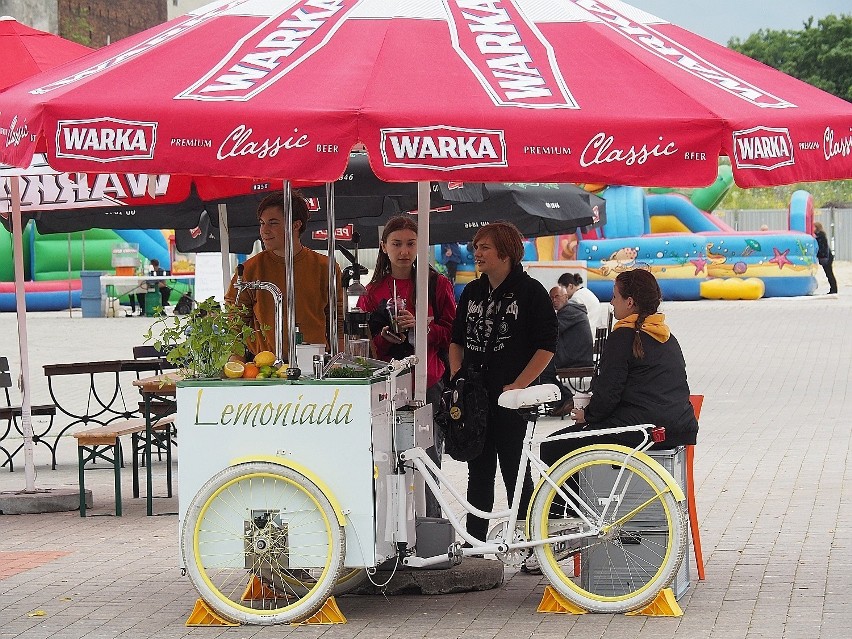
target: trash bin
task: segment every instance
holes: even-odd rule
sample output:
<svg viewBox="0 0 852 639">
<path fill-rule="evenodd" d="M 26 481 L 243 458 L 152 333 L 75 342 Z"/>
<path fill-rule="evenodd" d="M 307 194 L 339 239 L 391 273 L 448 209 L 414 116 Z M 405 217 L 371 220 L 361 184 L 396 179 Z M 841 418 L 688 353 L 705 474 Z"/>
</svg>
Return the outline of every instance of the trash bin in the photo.
<svg viewBox="0 0 852 639">
<path fill-rule="evenodd" d="M 155 307 L 159 307 L 162 306 L 162 301 L 159 289 L 150 290 L 150 283 L 149 288 L 145 295 L 145 317 L 155 317 Z"/>
<path fill-rule="evenodd" d="M 81 271 L 80 275 L 81 281 L 81 307 L 83 318 L 104 317 L 104 306 L 100 279 L 103 272 L 99 271 Z"/>
</svg>

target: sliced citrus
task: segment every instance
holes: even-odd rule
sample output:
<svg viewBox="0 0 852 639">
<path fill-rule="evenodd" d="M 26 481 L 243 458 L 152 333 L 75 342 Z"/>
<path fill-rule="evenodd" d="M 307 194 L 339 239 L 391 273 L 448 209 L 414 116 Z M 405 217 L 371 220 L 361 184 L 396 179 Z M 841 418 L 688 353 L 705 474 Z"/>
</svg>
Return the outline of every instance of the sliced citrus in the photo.
<svg viewBox="0 0 852 639">
<path fill-rule="evenodd" d="M 252 379 L 256 378 L 259 373 L 259 369 L 254 363 L 248 363 L 244 365 L 244 370 L 241 377 L 248 379 Z"/>
<path fill-rule="evenodd" d="M 255 364 L 259 367 L 270 366 L 274 364 L 276 359 L 275 354 L 270 351 L 261 351 L 260 353 L 256 354 L 254 360 Z"/>
<path fill-rule="evenodd" d="M 245 369 L 244 365 L 239 362 L 233 361 L 231 362 L 227 362 L 224 367 L 224 373 L 227 378 L 231 378 L 233 379 L 242 377 Z"/>
</svg>

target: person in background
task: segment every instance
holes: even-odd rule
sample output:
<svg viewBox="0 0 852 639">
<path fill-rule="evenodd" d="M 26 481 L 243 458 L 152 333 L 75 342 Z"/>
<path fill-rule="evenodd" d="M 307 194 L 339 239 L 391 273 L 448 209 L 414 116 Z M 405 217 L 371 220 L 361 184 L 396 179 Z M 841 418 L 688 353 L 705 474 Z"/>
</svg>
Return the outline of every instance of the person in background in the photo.
<svg viewBox="0 0 852 639">
<path fill-rule="evenodd" d="M 819 222 L 813 222 L 814 236 L 817 241 L 818 248 L 817 253 L 817 258 L 824 271 L 829 283 L 829 289 L 828 294 L 838 294 L 837 282 L 833 270 L 834 255 L 830 249 L 828 241 L 823 225 Z"/>
<path fill-rule="evenodd" d="M 387 361 L 393 358 L 402 358 L 414 353 L 415 331 L 417 222 L 406 215 L 391 218 L 384 227 L 378 256 L 372 279 L 366 288 L 366 294 L 359 299 L 357 306 L 370 314 L 370 328 L 373 333 L 373 343 L 378 358 Z M 446 352 L 449 347 L 453 323 L 456 315 L 456 305 L 451 281 L 430 268 L 429 275 L 427 339 L 427 378 L 426 401 L 433 405 L 433 413 L 439 409 L 443 388 L 442 379 L 444 375 Z M 435 444 L 426 451 L 439 468 L 441 466 L 444 432 L 436 426 L 433 430 Z M 441 507 L 431 491 L 426 489 L 426 517 L 441 517 Z M 391 309 L 399 309 L 396 319 L 391 317 Z M 404 301 L 404 306 L 393 302 L 396 297 Z"/>
<path fill-rule="evenodd" d="M 546 290 L 525 272 L 520 263 L 524 255 L 523 239 L 515 226 L 507 222 L 496 222 L 479 228 L 473 240 L 475 263 L 481 275 L 466 286 L 460 298 L 449 351 L 451 374 L 455 380 L 463 369 L 485 371 L 489 401 L 485 446 L 481 454 L 468 462 L 467 502 L 485 512 L 494 506 L 495 476 L 498 461 L 510 505 L 513 499 L 525 431 L 525 422 L 518 412 L 497 406 L 497 400 L 502 391 L 524 388 L 533 383 L 547 367 L 555 352 L 557 334 L 556 317 Z M 488 521 L 468 514 L 465 528 L 475 539 L 486 540 Z M 532 479 L 526 470 L 518 508 L 518 513 L 525 513 L 532 493 Z"/>
<path fill-rule="evenodd" d="M 154 286 L 159 288 L 161 299 L 161 306 L 164 308 L 169 306 L 169 298 L 171 290 L 164 280 L 152 280 L 148 286 L 150 288 Z M 156 259 L 152 259 L 150 263 L 149 275 L 154 276 L 164 276 L 169 275 L 169 272 L 164 269 L 160 268 L 160 262 Z"/>
<path fill-rule="evenodd" d="M 567 272 L 559 277 L 558 284 L 566 288 L 570 303 L 581 304 L 586 308 L 590 331 L 593 338 L 598 327 L 606 326 L 606 321 L 601 318 L 601 303 L 593 293 L 583 286 L 583 278 L 578 274 Z"/>
<path fill-rule="evenodd" d="M 452 283 L 455 283 L 456 275 L 458 267 L 462 260 L 460 247 L 458 243 L 448 243 L 446 244 L 441 244 L 442 262 L 445 266 L 447 270 L 447 276 Z"/>
<path fill-rule="evenodd" d="M 553 308 L 556 313 L 558 330 L 558 341 L 555 355 L 541 377 L 541 383 L 553 383 L 559 387 L 561 394 L 561 402 L 553 408 L 551 416 L 561 417 L 568 414 L 573 408 L 573 394 L 558 378 L 557 369 L 581 367 L 591 367 L 593 363 L 592 338 L 588 330 L 588 319 L 585 307 L 580 304 L 569 304 L 569 296 L 565 287 L 558 285 L 551 289 L 550 296 Z"/>
<path fill-rule="evenodd" d="M 329 315 L 328 258 L 302 245 L 300 239 L 309 218 L 307 202 L 298 190 L 291 194 L 293 221 L 292 229 L 285 228 L 284 213 L 286 198 L 283 192 L 270 193 L 259 204 L 257 213 L 260 226 L 260 238 L 265 249 L 248 259 L 244 265 L 243 281 L 264 281 L 273 283 L 280 289 L 283 299 L 283 306 L 281 315 L 284 352 L 280 354 L 284 360 L 288 360 L 287 296 L 285 270 L 284 250 L 287 233 L 292 233 L 295 294 L 295 323 L 300 328 L 304 343 L 329 345 Z M 258 289 L 244 289 L 239 297 L 239 305 L 246 307 L 243 320 L 256 331 L 249 344 L 249 352 L 232 354 L 231 361 L 245 362 L 261 351 L 276 351 L 275 336 L 275 304 L 273 296 L 267 291 Z M 339 345 L 342 350 L 344 311 L 344 297 L 341 285 L 341 272 L 337 267 L 337 310 Z M 225 295 L 226 304 L 234 304 L 237 296 L 235 275 Z"/>
<path fill-rule="evenodd" d="M 550 290 L 551 301 L 557 317 L 558 329 L 557 349 L 553 360 L 556 368 L 589 367 L 593 365 L 593 341 L 587 328 L 589 323 L 588 315 L 585 306 L 579 303 L 569 303 L 569 296 L 565 287 L 557 286 Z"/>
</svg>

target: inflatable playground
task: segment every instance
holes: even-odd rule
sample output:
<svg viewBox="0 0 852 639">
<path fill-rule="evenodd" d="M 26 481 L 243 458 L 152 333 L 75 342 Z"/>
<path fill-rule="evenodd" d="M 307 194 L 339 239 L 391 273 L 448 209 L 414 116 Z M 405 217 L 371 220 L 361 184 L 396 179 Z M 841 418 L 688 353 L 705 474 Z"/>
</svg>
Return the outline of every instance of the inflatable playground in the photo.
<svg viewBox="0 0 852 639">
<path fill-rule="evenodd" d="M 606 187 L 598 192 L 607 202 L 606 224 L 581 233 L 526 240 L 524 262 L 576 260 L 570 268 L 585 268 L 586 285 L 602 302 L 611 299 L 613 281 L 620 272 L 637 268 L 650 270 L 659 281 L 666 300 L 729 299 L 751 299 L 808 295 L 816 291 L 816 241 L 812 236 L 813 200 L 805 190 L 793 194 L 788 211 L 788 231 L 735 231 L 713 212 L 734 184 L 729 167 L 723 166 L 715 183 L 704 189 L 694 189 L 688 196 L 668 189 L 655 189 L 648 193 L 637 187 Z M 56 310 L 81 306 L 80 270 L 112 272 L 112 248 L 119 242 L 138 244 L 141 257 L 157 260 L 168 270 L 170 263 L 169 230 L 112 230 L 94 229 L 81 233 L 41 235 L 30 223 L 24 233 L 25 290 L 28 310 Z M 11 234 L 0 226 L 0 311 L 15 311 Z M 460 245 L 462 261 L 456 275 L 456 297 L 476 274 L 472 255 Z M 435 247 L 436 263 L 442 264 L 441 246 Z"/>
<path fill-rule="evenodd" d="M 656 189 L 649 193 L 637 187 L 605 187 L 598 194 L 606 199 L 606 222 L 602 227 L 581 233 L 526 241 L 524 261 L 575 261 L 570 269 L 585 268 L 586 285 L 601 301 L 610 301 L 614 278 L 622 271 L 639 268 L 651 271 L 658 278 L 665 300 L 752 299 L 809 295 L 817 289 L 816 240 L 812 237 L 813 201 L 809 193 L 800 190 L 793 194 L 788 211 L 788 231 L 737 231 L 712 212 L 734 184 L 729 167 L 722 166 L 716 182 L 707 188 L 694 190 L 689 196 L 667 189 Z M 475 276 L 473 258 L 462 244 L 462 262 L 456 275 L 456 295 Z M 436 249 L 436 260 L 440 262 L 442 253 Z"/>
<path fill-rule="evenodd" d="M 114 230 L 94 229 L 78 233 L 40 234 L 30 222 L 23 234 L 26 302 L 29 311 L 59 310 L 80 306 L 81 290 L 80 271 L 99 271 L 113 273 L 112 251 L 117 244 L 123 242 L 138 244 L 140 255 L 149 260 L 157 259 L 164 268 L 169 268 L 170 254 L 168 237 L 172 232 L 157 230 Z M 0 312 L 15 311 L 14 269 L 12 235 L 0 225 Z"/>
</svg>

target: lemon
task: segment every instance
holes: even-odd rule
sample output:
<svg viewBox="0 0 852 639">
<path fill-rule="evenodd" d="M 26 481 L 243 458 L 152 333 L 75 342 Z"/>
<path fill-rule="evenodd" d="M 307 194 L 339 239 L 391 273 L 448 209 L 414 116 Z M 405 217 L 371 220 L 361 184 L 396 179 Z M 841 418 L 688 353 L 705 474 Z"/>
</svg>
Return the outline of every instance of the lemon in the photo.
<svg viewBox="0 0 852 639">
<path fill-rule="evenodd" d="M 279 378 L 286 378 L 287 376 L 287 371 L 288 365 L 286 364 L 282 364 L 282 366 L 277 370 L 277 374 Z"/>
<path fill-rule="evenodd" d="M 244 370 L 244 365 L 239 362 L 234 361 L 232 362 L 227 362 L 224 366 L 224 373 L 227 378 L 241 378 L 243 374 Z"/>
<path fill-rule="evenodd" d="M 255 355 L 254 361 L 257 366 L 260 367 L 270 366 L 274 364 L 276 359 L 275 354 L 270 351 L 263 351 Z"/>
</svg>

